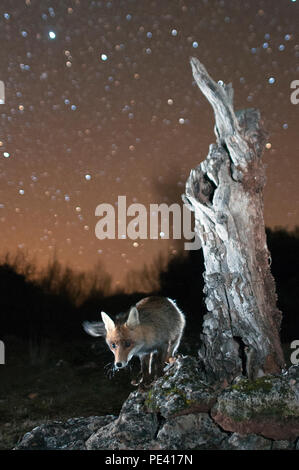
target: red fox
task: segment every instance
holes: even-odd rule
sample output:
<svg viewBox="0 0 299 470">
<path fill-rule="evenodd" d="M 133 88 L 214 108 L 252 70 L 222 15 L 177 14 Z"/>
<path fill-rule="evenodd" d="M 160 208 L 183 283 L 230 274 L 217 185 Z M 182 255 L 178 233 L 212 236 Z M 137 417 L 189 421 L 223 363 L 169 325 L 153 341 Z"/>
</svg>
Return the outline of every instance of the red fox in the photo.
<svg viewBox="0 0 299 470">
<path fill-rule="evenodd" d="M 114 368 L 117 370 L 126 367 L 133 356 L 138 356 L 141 363 L 141 373 L 142 377 L 139 383 L 148 383 L 150 379 L 159 377 L 162 373 L 165 363 L 171 361 L 180 343 L 185 325 L 185 316 L 176 305 L 174 301 L 165 297 L 146 297 L 130 308 L 128 312 L 118 315 L 114 321 L 104 312 L 101 313 L 103 322 L 84 322 L 83 327 L 87 333 L 93 336 L 105 336 L 108 345 L 114 355 Z M 156 355 L 154 362 L 153 355 Z"/>
</svg>

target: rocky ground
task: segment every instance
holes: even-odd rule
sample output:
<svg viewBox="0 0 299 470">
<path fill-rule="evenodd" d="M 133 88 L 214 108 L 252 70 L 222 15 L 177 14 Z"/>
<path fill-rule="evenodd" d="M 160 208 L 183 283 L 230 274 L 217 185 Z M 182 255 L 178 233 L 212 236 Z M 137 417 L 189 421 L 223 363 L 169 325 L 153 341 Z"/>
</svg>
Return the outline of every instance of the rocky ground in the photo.
<svg viewBox="0 0 299 470">
<path fill-rule="evenodd" d="M 88 449 L 134 450 L 145 449 L 153 450 L 228 449 L 264 450 L 277 449 L 299 449 L 299 366 L 292 366 L 281 375 L 263 376 L 252 383 L 243 377 L 238 377 L 233 384 L 224 389 L 207 383 L 196 359 L 190 356 L 183 356 L 167 367 L 163 376 L 154 383 L 150 389 L 145 391 L 139 390 L 132 392 L 122 406 L 119 416 L 111 415 L 69 419 L 65 422 L 53 421 L 41 425 L 26 433 L 14 449 Z"/>
</svg>

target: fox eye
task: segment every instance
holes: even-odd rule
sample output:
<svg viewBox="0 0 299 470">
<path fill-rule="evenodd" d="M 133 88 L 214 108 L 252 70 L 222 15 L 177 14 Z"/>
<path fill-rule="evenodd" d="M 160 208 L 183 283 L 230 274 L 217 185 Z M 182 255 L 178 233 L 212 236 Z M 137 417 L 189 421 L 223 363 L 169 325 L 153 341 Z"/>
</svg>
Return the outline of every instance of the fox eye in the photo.
<svg viewBox="0 0 299 470">
<path fill-rule="evenodd" d="M 132 344 L 131 343 L 130 341 L 125 341 L 124 345 L 126 346 L 124 347 L 128 347 Z"/>
<path fill-rule="evenodd" d="M 114 350 L 116 348 L 116 344 L 115 343 L 111 343 L 111 346 Z"/>
</svg>

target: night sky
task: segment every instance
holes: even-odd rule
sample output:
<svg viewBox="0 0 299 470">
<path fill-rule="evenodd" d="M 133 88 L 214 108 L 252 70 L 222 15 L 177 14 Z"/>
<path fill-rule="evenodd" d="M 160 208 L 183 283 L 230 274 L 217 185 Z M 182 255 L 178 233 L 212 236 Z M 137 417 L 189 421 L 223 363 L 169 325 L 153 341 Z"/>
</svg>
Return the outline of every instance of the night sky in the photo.
<svg viewBox="0 0 299 470">
<path fill-rule="evenodd" d="M 41 266 L 55 254 L 58 260 L 81 270 L 89 270 L 100 260 L 113 278 L 115 286 L 123 282 L 127 272 L 150 262 L 161 252 L 174 256 L 182 244 L 175 240 L 98 240 L 95 235 L 95 207 L 101 203 L 116 204 L 118 195 L 127 195 L 127 205 L 136 202 L 144 204 L 180 202 L 185 183 L 190 171 L 206 157 L 209 144 L 215 141 L 212 109 L 194 83 L 189 62 L 190 56 L 198 57 L 214 79 L 232 83 L 235 91 L 235 108 L 258 107 L 261 111 L 269 136 L 264 158 L 267 168 L 267 184 L 265 190 L 265 223 L 269 227 L 281 226 L 290 229 L 299 224 L 298 210 L 299 194 L 299 167 L 298 106 L 290 103 L 291 82 L 299 78 L 298 58 L 299 46 L 297 37 L 299 1 L 285 0 L 183 0 L 126 0 L 100 1 L 78 0 L 0 0 L 0 78 L 5 84 L 5 104 L 0 104 L 0 220 L 1 254 L 23 250 Z"/>
</svg>

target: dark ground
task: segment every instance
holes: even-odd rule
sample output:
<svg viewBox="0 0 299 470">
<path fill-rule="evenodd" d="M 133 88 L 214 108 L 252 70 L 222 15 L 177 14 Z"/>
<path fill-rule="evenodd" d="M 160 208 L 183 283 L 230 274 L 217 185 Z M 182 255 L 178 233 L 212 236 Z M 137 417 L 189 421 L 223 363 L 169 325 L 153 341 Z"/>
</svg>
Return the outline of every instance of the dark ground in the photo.
<svg viewBox="0 0 299 470">
<path fill-rule="evenodd" d="M 12 448 L 27 431 L 48 420 L 65 420 L 72 417 L 85 417 L 93 415 L 118 414 L 124 401 L 135 388 L 130 383 L 132 377 L 138 373 L 139 361 L 134 358 L 130 369 L 120 371 L 110 378 L 107 366 L 113 359 L 112 353 L 108 350 L 104 340 L 95 340 L 86 336 L 86 339 L 62 343 L 48 340 L 41 343 L 39 347 L 13 337 L 7 337 L 5 341 L 7 361 L 5 366 L 0 366 L 1 381 L 0 386 L 0 450 Z M 192 349 L 184 340 L 179 351 L 185 353 L 196 353 L 195 344 Z"/>
</svg>

